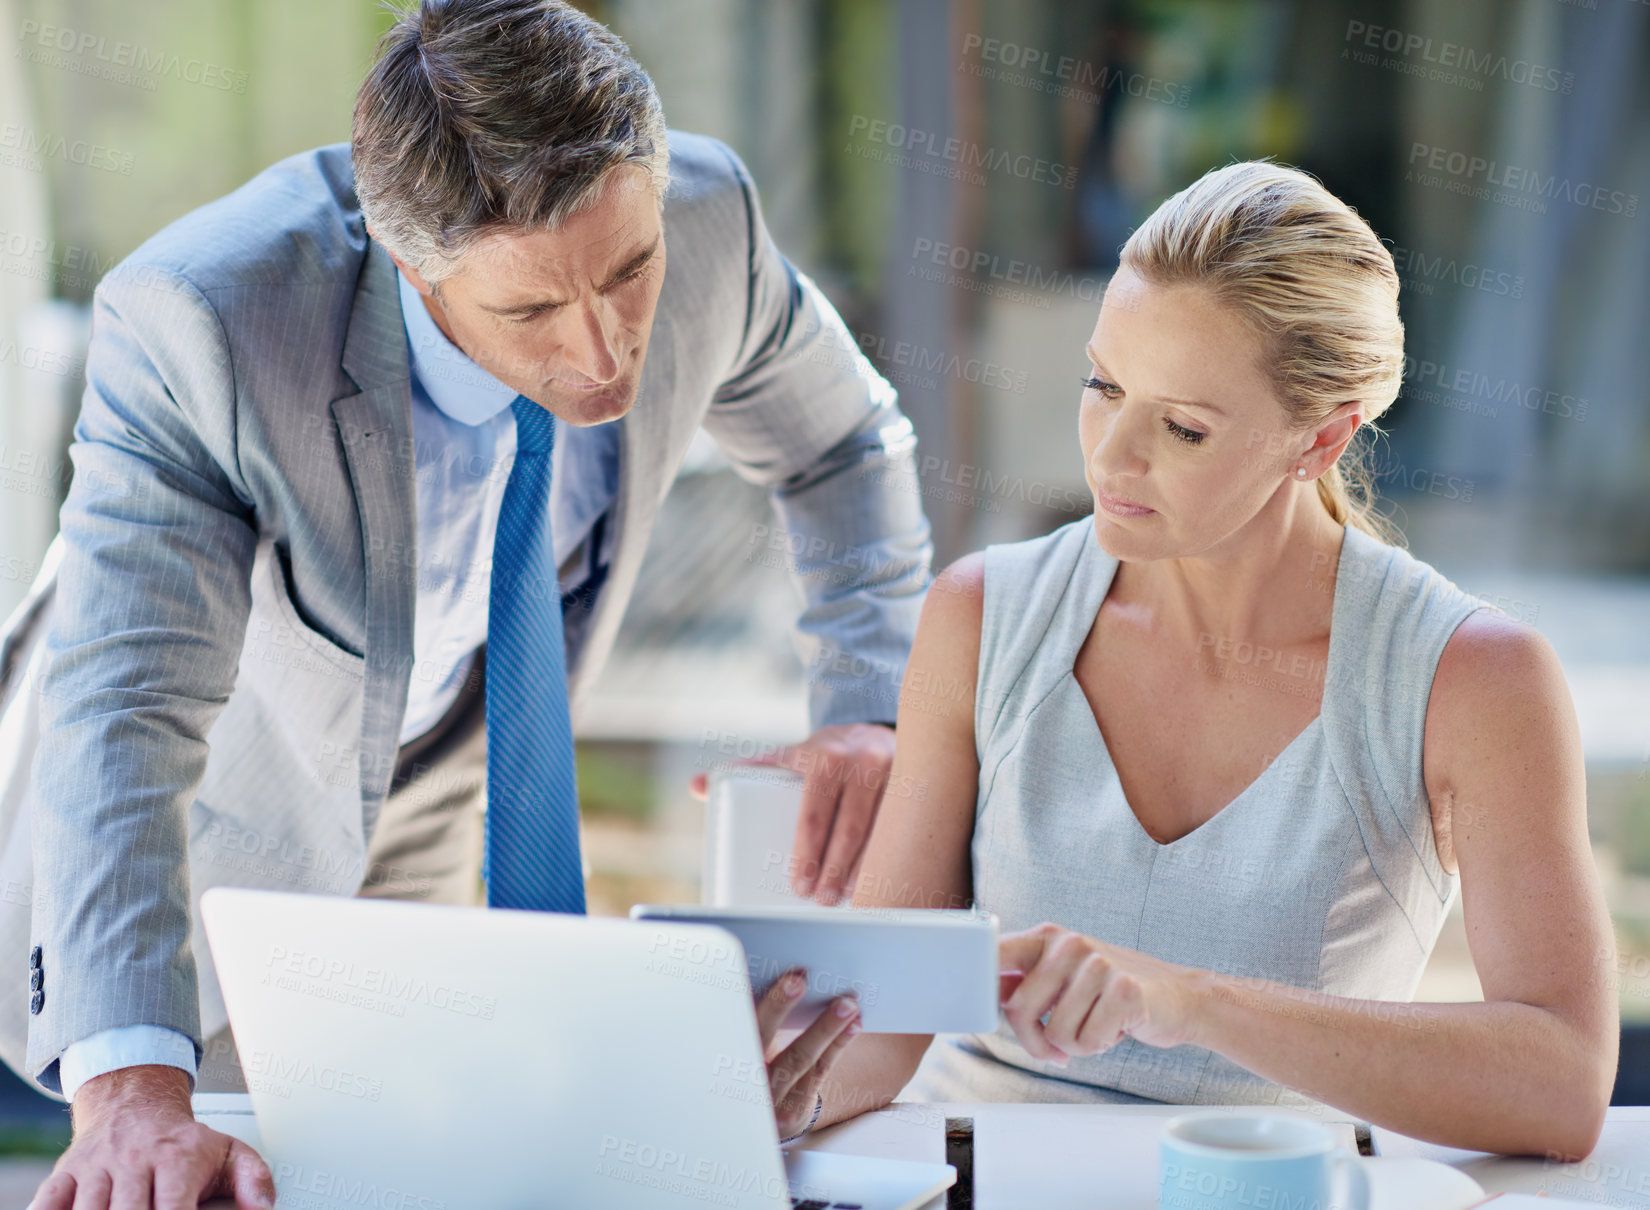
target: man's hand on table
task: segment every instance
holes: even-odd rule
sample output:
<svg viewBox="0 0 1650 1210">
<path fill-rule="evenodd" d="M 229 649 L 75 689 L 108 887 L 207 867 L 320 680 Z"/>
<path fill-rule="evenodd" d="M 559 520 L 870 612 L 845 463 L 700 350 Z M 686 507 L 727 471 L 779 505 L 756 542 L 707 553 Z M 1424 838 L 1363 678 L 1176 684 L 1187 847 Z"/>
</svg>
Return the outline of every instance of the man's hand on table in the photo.
<svg viewBox="0 0 1650 1210">
<path fill-rule="evenodd" d="M 276 1198 L 270 1169 L 251 1147 L 194 1121 L 188 1075 L 170 1066 L 140 1066 L 116 1070 L 88 1081 L 75 1095 L 72 1111 L 74 1139 L 32 1201 L 31 1210 L 191 1210 L 208 1197 L 233 1197 L 238 1210 L 270 1210 Z"/>
<path fill-rule="evenodd" d="M 895 730 L 881 723 L 859 723 L 824 726 L 802 743 L 784 746 L 774 751 L 738 763 L 786 768 L 805 776 L 802 804 L 791 859 L 791 888 L 795 894 L 829 906 L 852 893 L 863 851 L 887 786 L 895 748 Z M 691 793 L 702 800 L 707 796 L 708 776 L 700 772 L 690 782 Z"/>
</svg>

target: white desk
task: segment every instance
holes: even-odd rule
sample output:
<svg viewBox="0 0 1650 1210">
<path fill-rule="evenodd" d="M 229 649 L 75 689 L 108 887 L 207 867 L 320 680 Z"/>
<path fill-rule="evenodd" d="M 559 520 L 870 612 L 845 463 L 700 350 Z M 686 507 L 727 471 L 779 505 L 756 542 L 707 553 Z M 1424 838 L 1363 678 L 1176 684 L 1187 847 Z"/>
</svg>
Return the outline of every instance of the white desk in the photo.
<svg viewBox="0 0 1650 1210">
<path fill-rule="evenodd" d="M 945 1161 L 945 1111 L 940 1105 L 900 1104 L 819 1131 L 795 1146 L 814 1150 L 941 1163 Z M 242 1094 L 197 1094 L 193 1099 L 197 1120 L 257 1149 L 261 1143 L 249 1096 Z M 235 1210 L 234 1203 L 226 1198 L 202 1203 L 202 1210 Z M 943 1196 L 922 1210 L 944 1210 L 946 1202 Z"/>
<path fill-rule="evenodd" d="M 1158 1133 L 1164 1121 L 1188 1109 L 1180 1106 L 1082 1106 L 1023 1104 L 899 1105 L 822 1131 L 812 1145 L 838 1151 L 944 1161 L 944 1120 L 948 1117 L 972 1117 L 974 1124 L 973 1181 L 975 1210 L 1157 1210 Z M 1528 1192 L 1613 1206 L 1650 1209 L 1650 1107 L 1610 1108 L 1599 1145 L 1585 1162 L 1571 1165 L 1438 1147 L 1377 1128 L 1372 1135 L 1377 1156 L 1432 1159 L 1459 1168 L 1489 1193 Z M 1319 1111 L 1307 1114 L 1334 1126 L 1351 1148 L 1354 1123 L 1349 1116 Z"/>
<path fill-rule="evenodd" d="M 1621 1207 L 1650 1209 L 1650 1107 L 1611 1107 L 1598 1145 L 1586 1161 L 1566 1165 L 1531 1157 L 1509 1157 L 1443 1147 L 1416 1141 L 1378 1128 L 1373 1133 L 1377 1154 L 1421 1157 L 1447 1163 L 1465 1172 L 1491 1193 L 1523 1192 Z"/>
<path fill-rule="evenodd" d="M 1077 1106 L 1030 1104 L 899 1104 L 817 1132 L 797 1146 L 836 1152 L 944 1162 L 946 1118 L 971 1118 L 974 1123 L 973 1173 L 974 1207 L 986 1210 L 1156 1210 L 1157 1138 L 1164 1120 L 1186 1110 L 1178 1106 Z M 1650 1107 L 1611 1108 L 1600 1144 L 1586 1162 L 1570 1165 L 1435 1147 L 1377 1128 L 1373 1140 L 1378 1156 L 1433 1158 L 1463 1170 L 1488 1192 L 1541 1192 L 1587 1202 L 1650 1210 Z M 257 1146 L 256 1125 L 245 1096 L 197 1096 L 197 1117 L 214 1128 Z M 1310 1115 L 1335 1127 L 1351 1146 L 1353 1122 L 1346 1116 L 1320 1110 Z M 232 1210 L 230 1202 L 207 1204 Z"/>
<path fill-rule="evenodd" d="M 973 1205 L 978 1210 L 1123 1210 L 1157 1210 L 1158 1136 L 1164 1122 L 1189 1108 L 1181 1106 L 1080 1106 L 1041 1104 L 996 1103 L 923 1106 L 940 1112 L 937 1116 L 973 1118 Z M 1334 1126 L 1348 1149 L 1354 1149 L 1354 1121 L 1345 1115 L 1320 1112 L 1305 1114 Z"/>
</svg>

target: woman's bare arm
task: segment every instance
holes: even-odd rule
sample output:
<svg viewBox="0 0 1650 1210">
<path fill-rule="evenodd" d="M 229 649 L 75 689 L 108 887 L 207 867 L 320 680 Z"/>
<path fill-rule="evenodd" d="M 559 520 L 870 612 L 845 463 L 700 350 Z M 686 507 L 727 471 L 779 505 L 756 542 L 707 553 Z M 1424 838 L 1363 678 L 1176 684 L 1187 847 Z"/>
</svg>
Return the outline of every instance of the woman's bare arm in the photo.
<svg viewBox="0 0 1650 1210">
<path fill-rule="evenodd" d="M 1351 1000 L 1204 972 L 1195 1040 L 1260 1074 L 1404 1134 L 1465 1148 L 1580 1158 L 1596 1145 L 1611 1092 L 1619 1042 L 1614 938 L 1588 839 L 1583 765 L 1578 725 L 1561 669 L 1548 643 L 1532 629 L 1481 610 L 1461 624 L 1440 660 L 1429 702 L 1423 760 L 1431 796 L 1446 796 L 1470 947 L 1485 995 L 1485 1003 L 1408 1004 Z"/>
<path fill-rule="evenodd" d="M 938 576 L 928 591 L 902 684 L 897 720 L 897 744 L 888 782 L 863 859 L 852 902 L 854 907 L 963 908 L 972 903 L 971 846 L 979 769 L 974 739 L 975 685 L 979 657 L 984 557 L 974 553 L 957 561 Z M 888 1104 L 914 1073 L 931 1041 L 931 1035 L 862 1034 L 849 1043 L 825 1079 L 821 1124 L 839 1121 Z"/>
</svg>

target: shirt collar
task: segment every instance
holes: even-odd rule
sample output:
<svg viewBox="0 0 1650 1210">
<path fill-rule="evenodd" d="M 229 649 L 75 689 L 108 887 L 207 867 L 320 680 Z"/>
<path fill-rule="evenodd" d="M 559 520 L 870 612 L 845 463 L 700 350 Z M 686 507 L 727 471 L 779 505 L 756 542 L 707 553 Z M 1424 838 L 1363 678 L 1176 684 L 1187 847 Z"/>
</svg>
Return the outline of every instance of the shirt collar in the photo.
<svg viewBox="0 0 1650 1210">
<path fill-rule="evenodd" d="M 455 421 L 474 426 L 492 419 L 512 404 L 518 393 L 482 368 L 445 336 L 428 311 L 420 293 L 397 268 L 397 275 L 412 372 L 436 408 Z"/>
</svg>

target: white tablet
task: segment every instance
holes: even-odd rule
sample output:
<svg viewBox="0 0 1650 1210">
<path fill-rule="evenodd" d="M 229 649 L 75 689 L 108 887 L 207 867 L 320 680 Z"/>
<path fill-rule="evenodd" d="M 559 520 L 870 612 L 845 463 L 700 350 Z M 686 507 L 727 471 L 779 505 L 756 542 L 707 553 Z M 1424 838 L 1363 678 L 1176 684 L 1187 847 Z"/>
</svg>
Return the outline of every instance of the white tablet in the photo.
<svg viewBox="0 0 1650 1210">
<path fill-rule="evenodd" d="M 632 918 L 712 924 L 730 931 L 744 952 L 661 955 L 660 961 L 678 963 L 685 978 L 709 978 L 718 967 L 747 969 L 752 988 L 759 997 L 786 971 L 800 966 L 808 972 L 808 990 L 783 1024 L 788 1028 L 806 1027 L 829 1000 L 849 992 L 857 994 L 865 1031 L 889 1033 L 989 1033 L 998 1027 L 998 921 L 994 914 L 972 910 L 827 908 L 816 906 L 721 907 L 682 904 L 638 904 L 629 911 Z"/>
</svg>

